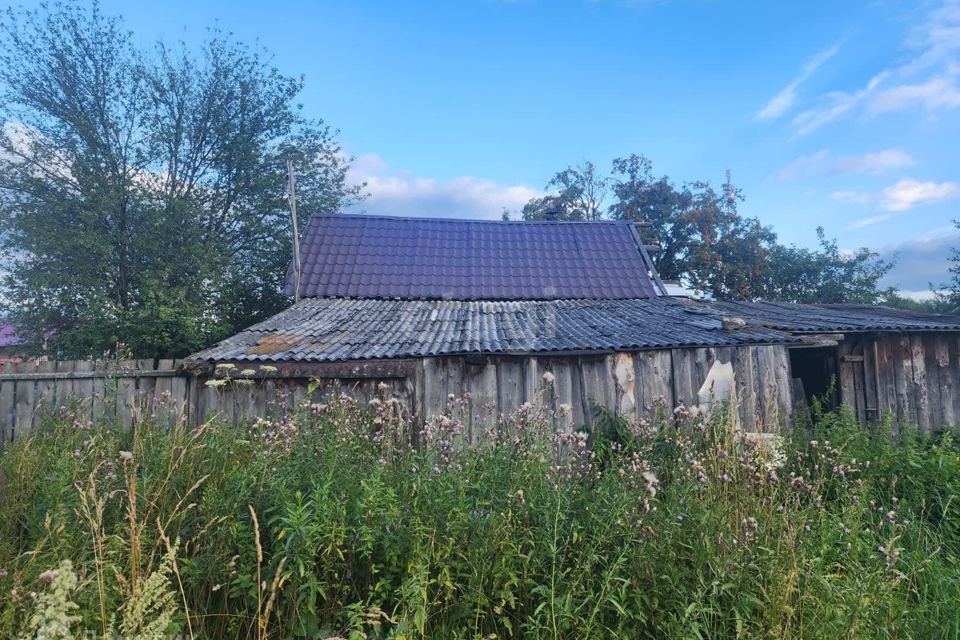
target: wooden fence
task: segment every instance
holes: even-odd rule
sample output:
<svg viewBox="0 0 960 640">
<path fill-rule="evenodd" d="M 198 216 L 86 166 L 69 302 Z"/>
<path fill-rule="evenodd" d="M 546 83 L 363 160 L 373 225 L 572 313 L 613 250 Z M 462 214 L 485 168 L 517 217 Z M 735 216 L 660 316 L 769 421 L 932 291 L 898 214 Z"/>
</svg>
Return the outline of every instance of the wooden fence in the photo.
<svg viewBox="0 0 960 640">
<path fill-rule="evenodd" d="M 86 360 L 82 361 L 29 361 L 3 364 L 0 370 L 0 437 L 6 442 L 37 426 L 50 414 L 67 413 L 78 422 L 115 421 L 125 428 L 144 417 L 171 423 L 182 421 L 195 425 L 215 415 L 234 422 L 289 412 L 306 398 L 309 383 L 321 375 L 316 396 L 318 403 L 337 386 L 364 404 L 379 391 L 378 386 L 386 383 L 388 392 L 402 399 L 411 413 L 414 409 L 405 367 L 360 366 L 334 365 L 332 371 L 316 371 L 307 367 L 268 372 L 261 367 L 253 367 L 254 374 L 245 379 L 221 386 L 206 384 L 212 380 L 224 380 L 223 376 L 212 377 L 209 371 L 190 371 L 179 360 Z"/>
<path fill-rule="evenodd" d="M 6 442 L 21 433 L 37 426 L 46 414 L 69 411 L 79 423 L 103 419 L 116 420 L 122 425 L 129 426 L 146 412 L 155 415 L 162 412 L 164 419 L 175 420 L 188 413 L 194 389 L 190 377 L 179 369 L 179 362 L 174 360 L 124 360 L 77 361 L 28 361 L 4 364 L 0 378 L 0 432 Z"/>
</svg>

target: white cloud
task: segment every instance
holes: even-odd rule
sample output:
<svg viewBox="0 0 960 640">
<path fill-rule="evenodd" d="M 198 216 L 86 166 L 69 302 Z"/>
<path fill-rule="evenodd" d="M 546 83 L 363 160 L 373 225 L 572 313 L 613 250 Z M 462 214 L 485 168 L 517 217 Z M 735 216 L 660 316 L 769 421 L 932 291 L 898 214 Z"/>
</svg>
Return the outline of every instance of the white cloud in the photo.
<svg viewBox="0 0 960 640">
<path fill-rule="evenodd" d="M 798 88 L 814 74 L 819 67 L 835 56 L 839 49 L 839 45 L 835 45 L 818 53 L 805 64 L 798 75 L 768 102 L 755 116 L 755 120 L 765 121 L 777 119 L 789 110 L 796 101 Z"/>
<path fill-rule="evenodd" d="M 922 182 L 910 179 L 904 179 L 882 190 L 880 200 L 880 206 L 889 211 L 904 211 L 919 205 L 940 201 L 960 195 L 960 183 L 950 182 L 939 183 L 931 181 Z"/>
<path fill-rule="evenodd" d="M 407 172 L 393 169 L 375 153 L 357 157 L 351 168 L 350 179 L 355 185 L 366 181 L 369 198 L 352 208 L 354 212 L 364 211 L 377 214 L 394 215 L 498 219 L 505 207 L 518 212 L 531 198 L 542 196 L 543 192 L 522 184 L 506 185 L 484 178 L 465 176 L 445 180 L 417 177 Z"/>
<path fill-rule="evenodd" d="M 834 165 L 837 171 L 844 173 L 864 173 L 877 175 L 886 171 L 914 165 L 914 159 L 907 153 L 898 149 L 886 149 L 876 152 L 868 153 L 858 156 L 844 156 L 839 158 Z"/>
<path fill-rule="evenodd" d="M 910 154 L 898 149 L 889 149 L 857 155 L 842 156 L 834 158 L 829 150 L 823 148 L 817 152 L 799 157 L 779 170 L 775 177 L 780 181 L 808 178 L 826 174 L 840 174 L 861 173 L 878 175 L 890 170 L 911 166 L 914 162 Z M 850 192 L 837 192 L 842 195 Z"/>
<path fill-rule="evenodd" d="M 848 226 L 852 229 L 860 228 L 890 219 L 917 206 L 929 204 L 960 196 L 960 183 L 948 182 L 920 181 L 911 179 L 903 179 L 875 193 L 854 191 L 835 191 L 830 196 L 839 201 L 859 205 L 871 204 L 888 213 L 874 215 L 856 220 Z"/>
<path fill-rule="evenodd" d="M 898 85 L 876 93 L 867 104 L 867 114 L 875 115 L 907 109 L 913 107 L 921 107 L 930 112 L 940 110 L 960 107 L 960 89 L 952 76 L 936 76 L 919 83 L 910 83 Z"/>
</svg>

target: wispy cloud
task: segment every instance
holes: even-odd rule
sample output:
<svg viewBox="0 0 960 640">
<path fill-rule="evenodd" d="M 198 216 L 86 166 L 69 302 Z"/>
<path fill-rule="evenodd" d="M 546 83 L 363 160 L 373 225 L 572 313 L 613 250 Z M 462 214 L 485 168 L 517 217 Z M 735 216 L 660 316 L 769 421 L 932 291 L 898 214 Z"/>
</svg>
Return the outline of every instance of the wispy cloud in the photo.
<svg viewBox="0 0 960 640">
<path fill-rule="evenodd" d="M 873 215 L 856 220 L 848 226 L 852 229 L 864 227 L 890 219 L 915 207 L 934 203 L 960 196 L 960 183 L 951 182 L 920 181 L 912 179 L 902 179 L 878 192 L 836 191 L 830 195 L 835 199 L 842 202 L 860 205 L 873 205 L 887 213 Z"/>
<path fill-rule="evenodd" d="M 365 182 L 369 198 L 352 208 L 354 212 L 364 211 L 377 214 L 465 218 L 480 218 L 495 219 L 500 217 L 504 208 L 517 211 L 533 197 L 542 196 L 543 192 L 522 184 L 506 185 L 484 178 L 465 176 L 442 180 L 414 176 L 408 172 L 394 169 L 375 153 L 357 157 L 350 171 L 350 180 L 356 184 Z"/>
<path fill-rule="evenodd" d="M 831 155 L 829 150 L 825 149 L 821 149 L 811 154 L 800 156 L 779 170 L 776 175 L 776 179 L 783 182 L 820 175 L 826 172 L 830 165 L 831 161 Z"/>
<path fill-rule="evenodd" d="M 838 158 L 834 166 L 840 173 L 863 173 L 878 175 L 887 171 L 912 166 L 914 162 L 913 158 L 907 153 L 898 149 L 886 149 L 878 152 L 868 153 L 857 156 L 845 156 Z"/>
<path fill-rule="evenodd" d="M 960 108 L 960 86 L 957 82 L 960 71 L 960 0 L 947 0 L 928 13 L 912 28 L 903 44 L 912 57 L 893 65 L 876 74 L 860 89 L 852 91 L 834 91 L 820 97 L 815 104 L 798 114 L 792 121 L 797 136 L 804 136 L 849 114 L 857 113 L 872 116 L 915 108 L 921 108 L 930 113 L 945 109 Z"/>
<path fill-rule="evenodd" d="M 803 66 L 799 74 L 769 101 L 755 116 L 755 120 L 766 121 L 777 119 L 791 109 L 796 101 L 798 88 L 805 82 L 825 63 L 837 54 L 841 45 L 837 44 L 818 53 Z"/>
<path fill-rule="evenodd" d="M 933 77 L 922 82 L 902 84 L 877 92 L 867 104 L 866 110 L 869 115 L 873 115 L 902 110 L 914 107 L 921 107 L 930 113 L 942 109 L 956 108 L 960 107 L 960 88 L 952 75 L 942 75 Z"/>
<path fill-rule="evenodd" d="M 845 174 L 860 173 L 878 175 L 891 170 L 910 166 L 914 163 L 913 158 L 907 153 L 898 149 L 889 149 L 858 155 L 848 155 L 836 157 L 827 149 L 821 149 L 814 153 L 801 156 L 779 170 L 775 177 L 780 181 L 788 181 L 819 176 L 827 174 Z"/>
<path fill-rule="evenodd" d="M 832 92 L 824 96 L 819 100 L 817 105 L 798 114 L 792 121 L 798 136 L 804 136 L 836 120 L 842 116 L 853 111 L 878 90 L 890 75 L 886 71 L 872 77 L 864 88 L 854 92 L 844 92 L 840 91 Z"/>
</svg>

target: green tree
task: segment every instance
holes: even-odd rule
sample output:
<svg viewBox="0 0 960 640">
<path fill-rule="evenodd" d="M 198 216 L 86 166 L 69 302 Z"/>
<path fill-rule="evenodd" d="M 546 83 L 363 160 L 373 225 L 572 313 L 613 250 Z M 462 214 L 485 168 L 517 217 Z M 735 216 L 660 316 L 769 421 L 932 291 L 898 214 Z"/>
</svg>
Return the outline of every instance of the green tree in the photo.
<svg viewBox="0 0 960 640">
<path fill-rule="evenodd" d="M 644 238 L 660 248 L 651 256 L 662 278 L 669 280 L 680 280 L 699 290 L 708 292 L 717 297 L 745 299 L 756 297 L 769 269 L 769 257 L 776 240 L 775 234 L 756 219 L 741 217 L 736 207 L 743 199 L 742 192 L 728 182 L 719 193 L 708 182 L 694 181 L 677 187 L 666 176 L 654 178 L 651 162 L 645 157 L 634 154 L 613 160 L 612 189 L 615 199 L 608 209 L 612 218 L 641 222 Z"/>
<path fill-rule="evenodd" d="M 523 208 L 523 219 L 542 219 L 551 211 L 561 220 L 593 220 L 604 217 L 636 222 L 645 241 L 658 247 L 651 257 L 662 279 L 675 280 L 721 299 L 765 299 L 798 302 L 845 302 L 874 303 L 895 300 L 895 292 L 879 288 L 879 282 L 894 264 L 880 259 L 876 253 L 864 248 L 850 254 L 840 251 L 835 240 L 827 240 L 822 229 L 818 229 L 819 249 L 809 249 L 779 244 L 775 232 L 756 218 L 744 217 L 737 211 L 744 194 L 728 180 L 719 191 L 703 180 L 676 185 L 666 176 L 655 177 L 650 159 L 636 153 L 613 161 L 610 176 L 599 176 L 591 162 L 559 172 L 546 186 L 556 192 L 532 200 Z M 612 196 L 610 205 L 602 207 L 608 195 Z M 960 266 L 956 278 L 960 289 Z"/>
<path fill-rule="evenodd" d="M 864 247 L 849 253 L 840 250 L 835 239 L 828 241 L 823 228 L 817 228 L 819 250 L 790 246 L 777 245 L 772 252 L 770 273 L 762 296 L 772 300 L 802 303 L 853 303 L 872 304 L 888 302 L 896 296 L 892 290 L 879 288 L 879 281 L 894 267 L 894 262 L 881 259 L 877 253 Z"/>
<path fill-rule="evenodd" d="M 930 284 L 935 296 L 931 304 L 935 307 L 937 311 L 955 313 L 960 312 L 960 248 L 955 247 L 951 249 L 949 273 L 950 277 L 948 281 L 937 286 Z M 960 232 L 960 220 L 953 220 L 955 228 Z"/>
<path fill-rule="evenodd" d="M 556 190 L 556 193 L 530 200 L 523 208 L 521 213 L 523 220 L 540 220 L 550 218 L 558 220 L 573 221 L 598 220 L 604 216 L 603 204 L 608 191 L 609 179 L 599 175 L 593 163 L 588 161 L 565 169 L 555 174 L 547 184 L 545 189 Z"/>
<path fill-rule="evenodd" d="M 290 258 L 286 184 L 286 158 L 295 160 L 301 212 L 334 212 L 361 196 L 362 187 L 349 185 L 346 175 L 349 163 L 336 141 L 336 132 L 322 122 L 304 118 L 296 101 L 304 80 L 285 76 L 269 64 L 266 55 L 214 30 L 198 52 L 162 44 L 144 52 L 118 18 L 104 15 L 98 7 L 67 3 L 34 10 L 8 9 L 0 26 L 0 113 L 5 124 L 0 139 L 0 211 L 9 251 L 4 288 L 16 322 L 28 332 L 46 333 L 59 355 L 90 355 L 124 341 L 139 356 L 181 356 L 279 310 L 286 302 L 279 290 Z"/>
</svg>

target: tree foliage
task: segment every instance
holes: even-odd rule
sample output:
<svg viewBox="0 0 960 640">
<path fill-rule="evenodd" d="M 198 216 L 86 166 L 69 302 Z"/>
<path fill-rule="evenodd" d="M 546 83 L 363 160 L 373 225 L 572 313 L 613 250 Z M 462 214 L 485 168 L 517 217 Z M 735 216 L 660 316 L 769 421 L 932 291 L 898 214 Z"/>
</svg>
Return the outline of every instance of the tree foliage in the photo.
<svg viewBox="0 0 960 640">
<path fill-rule="evenodd" d="M 651 160 L 636 154 L 613 160 L 610 176 L 601 176 L 590 162 L 558 172 L 545 187 L 556 192 L 532 200 L 523 208 L 523 219 L 543 219 L 552 211 L 559 220 L 593 220 L 603 217 L 637 222 L 644 240 L 659 247 L 651 257 L 662 279 L 678 281 L 719 298 L 776 300 L 795 302 L 881 302 L 892 294 L 879 288 L 879 282 L 893 264 L 880 259 L 876 253 L 864 248 L 850 254 L 840 250 L 835 240 L 827 240 L 823 230 L 818 228 L 819 250 L 780 245 L 773 230 L 755 218 L 741 216 L 737 208 L 744 199 L 742 191 L 727 181 L 719 191 L 703 180 L 677 185 L 666 176 L 654 176 Z M 604 201 L 611 194 L 611 203 Z"/>
<path fill-rule="evenodd" d="M 348 163 L 329 125 L 304 118 L 296 101 L 304 80 L 287 77 L 270 65 L 265 52 L 243 45 L 214 29 L 198 51 L 158 43 L 151 51 L 139 48 L 119 18 L 104 15 L 96 4 L 87 9 L 68 2 L 37 10 L 9 9 L 0 25 L 0 111 L 5 125 L 0 138 L 0 211 L 9 249 L 4 290 L 19 325 L 28 332 L 45 333 L 60 354 L 82 355 L 99 352 L 123 341 L 139 356 L 180 356 L 276 311 L 285 303 L 279 288 L 289 262 L 289 217 L 285 190 L 287 157 L 295 160 L 301 212 L 335 212 L 362 192 L 347 182 Z"/>
<path fill-rule="evenodd" d="M 893 294 L 881 288 L 878 282 L 894 267 L 894 262 L 882 260 L 877 253 L 866 248 L 847 253 L 840 250 L 835 240 L 827 240 L 824 229 L 820 226 L 817 230 L 819 249 L 777 245 L 772 254 L 765 294 L 769 299 L 802 303 L 859 303 L 870 304 L 885 300 Z"/>
</svg>

